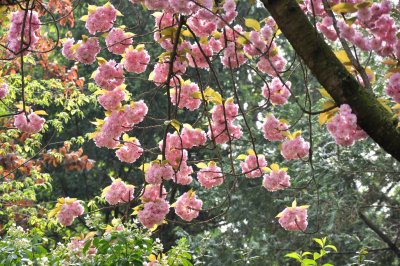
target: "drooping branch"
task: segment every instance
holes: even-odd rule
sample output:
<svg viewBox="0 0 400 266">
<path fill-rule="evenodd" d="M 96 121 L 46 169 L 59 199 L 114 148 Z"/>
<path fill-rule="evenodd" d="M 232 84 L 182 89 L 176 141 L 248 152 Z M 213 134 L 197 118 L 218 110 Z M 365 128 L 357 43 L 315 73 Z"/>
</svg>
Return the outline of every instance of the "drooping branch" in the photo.
<svg viewBox="0 0 400 266">
<path fill-rule="evenodd" d="M 399 249 L 393 241 L 383 232 L 379 229 L 377 225 L 376 225 L 371 221 L 360 211 L 358 213 L 360 218 L 362 219 L 364 223 L 378 235 L 388 246 L 392 251 L 394 251 L 397 256 L 400 257 L 400 251 Z"/>
<path fill-rule="evenodd" d="M 282 32 L 293 47 L 296 52 L 310 69 L 319 82 L 328 92 L 333 98 L 337 104 L 349 104 L 354 112 L 357 116 L 360 127 L 367 132 L 369 136 L 387 152 L 400 162 L 400 132 L 397 128 L 398 121 L 394 116 L 381 105 L 371 91 L 368 91 L 360 85 L 354 77 L 350 74 L 336 57 L 331 48 L 314 28 L 295 0 L 262 0 L 266 8 L 275 20 Z"/>
</svg>

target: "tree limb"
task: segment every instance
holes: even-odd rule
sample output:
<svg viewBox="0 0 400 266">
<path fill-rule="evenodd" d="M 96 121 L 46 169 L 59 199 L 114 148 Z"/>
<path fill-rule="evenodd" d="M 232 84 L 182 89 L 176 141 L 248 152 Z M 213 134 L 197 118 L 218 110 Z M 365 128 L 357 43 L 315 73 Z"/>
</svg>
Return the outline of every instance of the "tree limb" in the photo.
<svg viewBox="0 0 400 266">
<path fill-rule="evenodd" d="M 397 118 L 383 107 L 372 93 L 361 86 L 353 76 L 347 71 L 343 65 L 336 57 L 331 48 L 324 40 L 322 36 L 318 34 L 308 19 L 295 0 L 261 0 L 266 8 L 275 20 L 282 32 L 293 47 L 296 52 L 310 69 L 319 82 L 328 92 L 333 98 L 337 104 L 349 104 L 354 112 L 357 116 L 360 127 L 378 144 L 387 152 L 393 156 L 396 160 L 400 161 L 400 133 L 397 127 L 398 122 Z"/>
<path fill-rule="evenodd" d="M 399 249 L 386 234 L 379 229 L 377 225 L 376 225 L 370 220 L 360 211 L 358 211 L 359 216 L 367 226 L 375 232 L 388 246 L 391 250 L 395 252 L 395 253 L 400 259 L 400 251 Z"/>
</svg>

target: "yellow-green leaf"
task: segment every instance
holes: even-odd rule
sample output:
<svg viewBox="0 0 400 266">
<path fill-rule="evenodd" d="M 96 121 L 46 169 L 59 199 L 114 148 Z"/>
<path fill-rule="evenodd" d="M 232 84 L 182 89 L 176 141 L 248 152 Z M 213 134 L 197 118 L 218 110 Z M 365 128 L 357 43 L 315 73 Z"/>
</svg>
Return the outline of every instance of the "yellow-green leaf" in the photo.
<svg viewBox="0 0 400 266">
<path fill-rule="evenodd" d="M 250 18 L 246 18 L 245 21 L 245 25 L 250 28 L 252 28 L 256 31 L 260 31 L 261 27 L 259 22 L 257 20 Z"/>
<path fill-rule="evenodd" d="M 236 159 L 237 160 L 245 160 L 247 157 L 248 156 L 244 154 L 240 154 Z"/>
<path fill-rule="evenodd" d="M 197 168 L 198 167 L 200 169 L 207 168 L 207 164 L 206 164 L 203 162 L 195 164 Z"/>
<path fill-rule="evenodd" d="M 341 3 L 337 4 L 332 7 L 332 11 L 339 14 L 342 13 L 353 13 L 357 11 L 357 7 L 356 9 L 355 4 L 347 3 Z"/>
</svg>

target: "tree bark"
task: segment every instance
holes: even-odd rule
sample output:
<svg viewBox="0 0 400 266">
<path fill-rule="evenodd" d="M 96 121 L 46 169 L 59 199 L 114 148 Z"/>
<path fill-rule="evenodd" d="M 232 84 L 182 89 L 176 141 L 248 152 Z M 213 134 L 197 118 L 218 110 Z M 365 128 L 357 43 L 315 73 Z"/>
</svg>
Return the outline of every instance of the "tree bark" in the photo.
<svg viewBox="0 0 400 266">
<path fill-rule="evenodd" d="M 319 82 L 328 92 L 333 98 L 338 105 L 345 104 L 349 104 L 354 112 L 357 116 L 359 126 L 378 144 L 388 153 L 392 155 L 397 161 L 400 161 L 400 132 L 397 127 L 398 121 L 396 117 L 382 106 L 373 94 L 361 86 L 357 81 L 345 68 L 341 62 L 337 59 L 330 46 L 325 42 L 323 37 L 316 31 L 308 19 L 295 0 L 261 0 L 266 8 L 275 20 L 280 29 L 294 49 L 308 67 Z"/>
</svg>

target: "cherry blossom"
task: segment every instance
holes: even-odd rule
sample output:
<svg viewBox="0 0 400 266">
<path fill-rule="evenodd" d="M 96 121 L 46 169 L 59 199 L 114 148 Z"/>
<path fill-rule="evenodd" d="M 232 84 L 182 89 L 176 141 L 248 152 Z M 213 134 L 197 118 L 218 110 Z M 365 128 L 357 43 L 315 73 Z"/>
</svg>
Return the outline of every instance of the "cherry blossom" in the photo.
<svg viewBox="0 0 400 266">
<path fill-rule="evenodd" d="M 106 201 L 111 205 L 115 205 L 119 203 L 125 203 L 133 200 L 134 187 L 132 185 L 128 185 L 124 183 L 121 179 L 117 179 L 112 182 L 112 184 L 104 189 L 103 194 Z"/>
<path fill-rule="evenodd" d="M 189 222 L 198 216 L 203 204 L 202 200 L 196 198 L 196 194 L 192 191 L 188 191 L 190 192 L 186 192 L 180 196 L 177 200 L 175 204 L 175 212 L 178 216 L 184 220 Z"/>
</svg>

